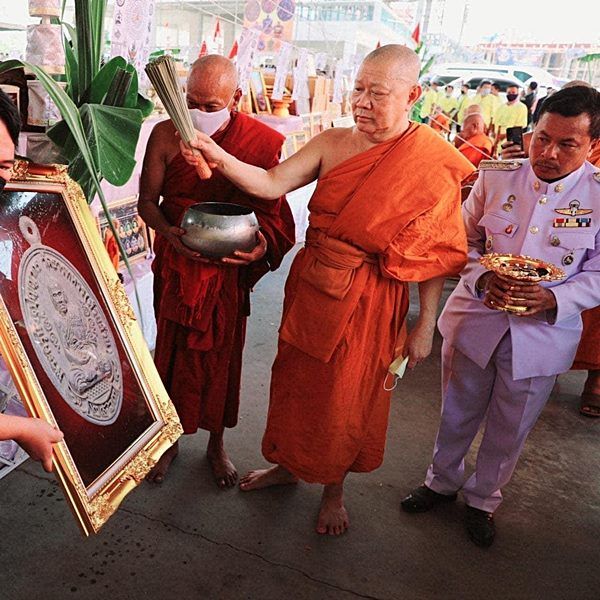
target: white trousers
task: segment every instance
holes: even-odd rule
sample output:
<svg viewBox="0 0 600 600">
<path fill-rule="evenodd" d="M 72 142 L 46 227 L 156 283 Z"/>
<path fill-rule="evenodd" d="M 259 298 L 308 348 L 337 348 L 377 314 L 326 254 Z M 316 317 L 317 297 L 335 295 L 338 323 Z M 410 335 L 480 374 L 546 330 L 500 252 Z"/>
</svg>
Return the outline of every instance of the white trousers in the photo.
<svg viewBox="0 0 600 600">
<path fill-rule="evenodd" d="M 502 501 L 501 488 L 510 480 L 526 439 L 537 420 L 550 395 L 556 380 L 556 375 L 514 381 L 512 377 L 512 345 L 509 331 L 498 345 L 486 368 L 482 369 L 458 350 L 444 341 L 442 349 L 442 406 L 441 421 L 436 440 L 432 462 L 427 473 L 425 484 L 437 493 L 450 494 L 461 489 L 467 505 L 492 513 Z M 477 456 L 475 472 L 465 481 L 465 468 L 464 459 L 487 413 L 487 420 Z"/>
</svg>

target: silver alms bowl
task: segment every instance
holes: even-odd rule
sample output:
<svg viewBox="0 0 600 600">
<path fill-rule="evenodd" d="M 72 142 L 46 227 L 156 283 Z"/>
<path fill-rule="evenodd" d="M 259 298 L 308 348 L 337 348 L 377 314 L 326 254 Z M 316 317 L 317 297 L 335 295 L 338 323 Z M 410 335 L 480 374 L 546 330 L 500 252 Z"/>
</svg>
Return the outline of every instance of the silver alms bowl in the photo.
<svg viewBox="0 0 600 600">
<path fill-rule="evenodd" d="M 251 209 L 236 204 L 212 202 L 194 204 L 185 211 L 180 226 L 187 231 L 181 239 L 186 246 L 204 256 L 212 258 L 222 258 L 230 255 L 237 250 L 248 252 L 256 247 L 259 225 L 256 216 Z"/>
</svg>

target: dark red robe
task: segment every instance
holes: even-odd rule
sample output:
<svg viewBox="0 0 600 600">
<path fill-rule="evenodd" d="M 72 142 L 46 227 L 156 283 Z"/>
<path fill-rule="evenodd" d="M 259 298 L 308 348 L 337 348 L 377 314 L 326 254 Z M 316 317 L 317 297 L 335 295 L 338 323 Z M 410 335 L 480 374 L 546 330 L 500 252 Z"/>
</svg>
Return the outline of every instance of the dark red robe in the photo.
<svg viewBox="0 0 600 600">
<path fill-rule="evenodd" d="M 162 193 L 161 209 L 170 223 L 179 226 L 186 207 L 199 202 L 231 202 L 252 208 L 256 214 L 263 234 L 267 240 L 267 253 L 263 259 L 246 267 L 221 266 L 196 262 L 179 255 L 158 233 L 155 246 L 156 258 L 153 265 L 155 279 L 154 302 L 157 321 L 156 366 L 182 422 L 184 433 L 193 433 L 199 428 L 215 432 L 237 425 L 239 402 L 242 359 L 251 288 L 265 273 L 278 267 L 284 255 L 294 244 L 294 221 L 285 197 L 272 201 L 259 199 L 242 192 L 216 170 L 209 180 L 201 180 L 179 153 L 168 166 Z M 232 112 L 232 118 L 226 129 L 212 137 L 221 147 L 242 161 L 268 169 L 278 164 L 280 151 L 284 137 L 273 129 L 243 114 Z"/>
</svg>

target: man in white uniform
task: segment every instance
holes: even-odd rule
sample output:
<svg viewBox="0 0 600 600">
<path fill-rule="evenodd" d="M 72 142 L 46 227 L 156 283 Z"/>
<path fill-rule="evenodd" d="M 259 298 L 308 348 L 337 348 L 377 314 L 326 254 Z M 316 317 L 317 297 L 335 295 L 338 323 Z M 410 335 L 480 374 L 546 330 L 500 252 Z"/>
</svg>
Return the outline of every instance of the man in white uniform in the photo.
<svg viewBox="0 0 600 600">
<path fill-rule="evenodd" d="M 490 546 L 496 533 L 492 514 L 502 501 L 501 487 L 509 482 L 526 439 L 552 391 L 557 374 L 570 370 L 582 329 L 581 311 L 600 304 L 600 171 L 586 160 L 594 142 L 600 138 L 600 93 L 591 88 L 575 87 L 559 91 L 546 101 L 532 138 L 529 160 L 479 165 L 482 171 L 462 210 L 469 243 L 469 261 L 438 322 L 444 341 L 442 352 L 442 413 L 432 461 L 424 483 L 401 502 L 406 512 L 424 512 L 441 502 L 453 501 L 461 488 L 467 505 L 466 528 L 474 544 Z M 555 264 L 566 272 L 564 280 L 538 284 L 500 277 L 482 266 L 478 259 L 487 252 L 529 255 Z M 487 419 L 474 473 L 466 479 L 464 458 L 487 412 Z M 519 314 L 501 310 L 513 304 L 528 308 Z"/>
</svg>

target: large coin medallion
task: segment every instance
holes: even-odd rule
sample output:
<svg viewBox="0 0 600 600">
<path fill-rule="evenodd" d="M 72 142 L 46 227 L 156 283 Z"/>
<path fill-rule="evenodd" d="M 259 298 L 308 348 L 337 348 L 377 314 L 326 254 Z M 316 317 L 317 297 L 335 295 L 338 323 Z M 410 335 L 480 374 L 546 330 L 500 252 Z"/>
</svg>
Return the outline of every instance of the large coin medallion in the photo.
<svg viewBox="0 0 600 600">
<path fill-rule="evenodd" d="M 59 252 L 41 243 L 41 238 L 37 225 L 30 217 L 20 217 L 19 228 L 30 245 L 21 259 L 18 276 L 19 299 L 25 325 L 37 356 L 53 384 L 70 407 L 84 419 L 96 425 L 109 425 L 115 422 L 121 410 L 123 394 L 122 385 L 122 373 L 116 344 L 108 323 L 93 292 L 72 264 Z"/>
</svg>

